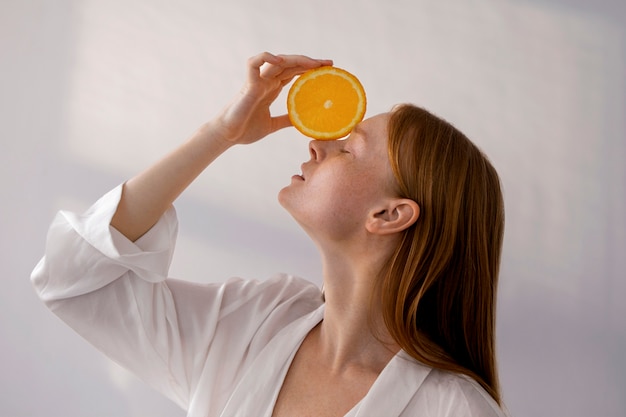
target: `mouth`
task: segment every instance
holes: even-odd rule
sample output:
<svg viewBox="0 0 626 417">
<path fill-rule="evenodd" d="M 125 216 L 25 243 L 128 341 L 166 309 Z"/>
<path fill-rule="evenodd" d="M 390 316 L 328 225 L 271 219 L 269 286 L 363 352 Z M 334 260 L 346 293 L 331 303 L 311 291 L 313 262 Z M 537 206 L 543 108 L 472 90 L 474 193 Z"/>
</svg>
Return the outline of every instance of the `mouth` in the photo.
<svg viewBox="0 0 626 417">
<path fill-rule="evenodd" d="M 299 174 L 295 174 L 292 176 L 292 180 L 306 181 L 303 173 L 302 172 Z"/>
<path fill-rule="evenodd" d="M 304 171 L 304 164 L 302 164 L 301 167 L 301 173 L 298 175 L 296 175 L 304 181 L 305 180 Z"/>
</svg>

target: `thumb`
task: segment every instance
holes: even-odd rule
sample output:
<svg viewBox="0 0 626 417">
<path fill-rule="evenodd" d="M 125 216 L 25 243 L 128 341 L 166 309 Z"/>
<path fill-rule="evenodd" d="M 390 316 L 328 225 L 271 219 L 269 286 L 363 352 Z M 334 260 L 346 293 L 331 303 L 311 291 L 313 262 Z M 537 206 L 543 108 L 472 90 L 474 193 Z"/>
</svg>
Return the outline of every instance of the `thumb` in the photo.
<svg viewBox="0 0 626 417">
<path fill-rule="evenodd" d="M 274 117 L 272 119 L 272 132 L 274 132 L 287 127 L 291 126 L 292 124 L 287 114 L 285 114 L 280 116 Z"/>
</svg>

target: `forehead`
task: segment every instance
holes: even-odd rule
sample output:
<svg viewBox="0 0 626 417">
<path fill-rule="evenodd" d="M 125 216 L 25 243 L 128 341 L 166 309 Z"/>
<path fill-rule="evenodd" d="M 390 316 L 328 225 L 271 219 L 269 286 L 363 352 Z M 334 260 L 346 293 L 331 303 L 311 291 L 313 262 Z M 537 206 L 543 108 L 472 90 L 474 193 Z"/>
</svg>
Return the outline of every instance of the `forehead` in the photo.
<svg viewBox="0 0 626 417">
<path fill-rule="evenodd" d="M 354 138 L 352 134 L 348 139 L 353 140 L 360 145 L 361 152 L 357 152 L 365 164 L 367 164 L 369 172 L 373 173 L 377 173 L 384 182 L 384 186 L 387 191 L 395 194 L 397 187 L 395 177 L 391 168 L 387 146 L 388 146 L 388 124 L 391 114 L 389 113 L 383 113 L 367 119 L 357 125 L 353 131 Z"/>
<path fill-rule="evenodd" d="M 362 140 L 367 147 L 379 149 L 386 149 L 387 143 L 388 131 L 387 127 L 390 115 L 389 113 L 382 113 L 367 119 L 356 125 L 348 139 Z"/>
</svg>

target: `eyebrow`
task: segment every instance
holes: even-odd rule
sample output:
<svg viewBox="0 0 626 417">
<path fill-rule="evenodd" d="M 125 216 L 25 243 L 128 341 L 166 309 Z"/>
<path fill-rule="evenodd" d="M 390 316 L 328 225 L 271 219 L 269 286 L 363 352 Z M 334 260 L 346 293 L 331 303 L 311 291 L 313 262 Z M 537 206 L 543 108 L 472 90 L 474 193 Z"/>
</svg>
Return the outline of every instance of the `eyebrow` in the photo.
<svg viewBox="0 0 626 417">
<path fill-rule="evenodd" d="M 353 129 L 352 131 L 357 134 L 362 136 L 366 136 L 365 135 L 364 131 L 361 128 L 359 124 L 357 124 Z"/>
<path fill-rule="evenodd" d="M 353 128 L 352 133 L 356 134 L 358 136 L 357 137 L 353 139 L 357 141 L 355 142 L 366 142 L 367 135 L 365 131 L 361 128 L 360 124 L 358 124 Z"/>
</svg>

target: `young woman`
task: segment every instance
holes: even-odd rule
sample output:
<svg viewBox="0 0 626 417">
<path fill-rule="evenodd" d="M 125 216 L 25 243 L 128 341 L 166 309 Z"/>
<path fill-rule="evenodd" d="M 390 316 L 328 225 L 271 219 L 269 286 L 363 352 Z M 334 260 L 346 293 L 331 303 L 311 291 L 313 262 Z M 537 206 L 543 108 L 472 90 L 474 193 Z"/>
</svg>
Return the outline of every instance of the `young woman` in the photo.
<svg viewBox="0 0 626 417">
<path fill-rule="evenodd" d="M 311 68 L 333 63 L 301 56 L 277 56 L 264 53 L 249 59 L 247 82 L 235 100 L 179 148 L 152 167 L 105 195 L 82 216 L 61 211 L 50 228 L 46 253 L 31 276 L 40 297 L 60 317 L 102 351 L 185 408 L 190 416 L 502 416 L 494 349 L 495 298 L 504 220 L 502 198 L 497 174 L 482 153 L 456 129 L 422 109 L 407 104 L 361 122 L 345 141 L 310 142 L 310 159 L 279 194 L 279 201 L 318 246 L 323 266 L 324 293 L 308 281 L 282 274 L 261 282 L 232 279 L 222 284 L 200 285 L 166 278 L 178 227 L 171 203 L 214 160 L 233 145 L 251 143 L 291 124 L 286 116 L 272 117 L 268 108 L 291 78 Z"/>
</svg>

